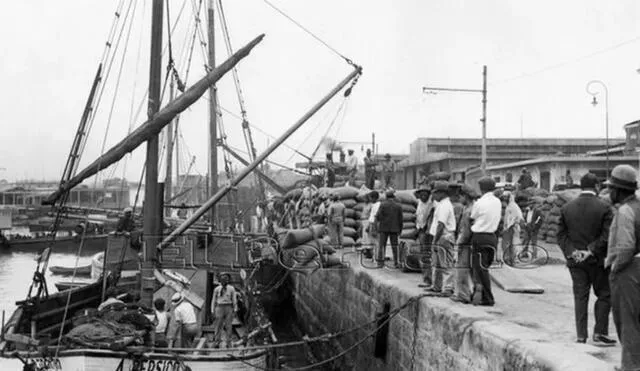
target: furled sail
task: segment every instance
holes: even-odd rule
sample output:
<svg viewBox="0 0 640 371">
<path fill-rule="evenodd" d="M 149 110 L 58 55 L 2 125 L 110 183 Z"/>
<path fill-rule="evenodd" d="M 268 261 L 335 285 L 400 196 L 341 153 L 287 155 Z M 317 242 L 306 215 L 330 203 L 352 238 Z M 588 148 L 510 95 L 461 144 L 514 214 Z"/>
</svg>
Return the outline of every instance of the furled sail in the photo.
<svg viewBox="0 0 640 371">
<path fill-rule="evenodd" d="M 253 48 L 263 39 L 264 33 L 240 49 L 224 62 L 215 68 L 181 95 L 169 103 L 152 118 L 144 123 L 134 131 L 81 171 L 43 201 L 43 205 L 50 205 L 56 202 L 63 194 L 103 169 L 118 161 L 146 141 L 156 135 L 178 115 L 199 99 L 205 92 L 241 60 L 248 55 Z"/>
</svg>

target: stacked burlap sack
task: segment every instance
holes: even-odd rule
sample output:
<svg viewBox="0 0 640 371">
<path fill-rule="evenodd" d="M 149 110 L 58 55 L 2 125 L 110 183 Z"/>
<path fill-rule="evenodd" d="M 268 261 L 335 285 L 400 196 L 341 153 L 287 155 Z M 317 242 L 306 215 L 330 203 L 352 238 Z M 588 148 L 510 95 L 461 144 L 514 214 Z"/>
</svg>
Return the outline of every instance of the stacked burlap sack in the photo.
<svg viewBox="0 0 640 371">
<path fill-rule="evenodd" d="M 337 187 L 333 188 L 323 187 L 318 189 L 318 192 L 328 198 L 332 195 L 337 195 L 339 199 L 346 207 L 346 218 L 344 221 L 344 231 L 343 246 L 353 246 L 358 238 L 360 227 L 360 222 L 355 208 L 357 204 L 356 197 L 360 191 L 357 188 L 347 186 L 343 187 Z M 326 235 L 325 240 L 330 243 L 330 238 Z"/>
<path fill-rule="evenodd" d="M 326 227 L 320 223 L 304 229 L 288 229 L 276 228 L 275 232 L 280 246 L 279 257 L 279 262 L 289 268 L 298 268 L 310 266 L 313 261 L 316 266 L 331 266 L 340 264 L 340 259 L 334 255 L 335 250 L 323 237 Z"/>
<path fill-rule="evenodd" d="M 579 196 L 581 189 L 569 189 L 562 191 L 554 192 L 545 198 L 543 204 L 540 208 L 544 217 L 544 221 L 538 233 L 538 239 L 543 240 L 549 243 L 557 244 L 557 238 L 559 227 L 562 206 Z"/>
</svg>

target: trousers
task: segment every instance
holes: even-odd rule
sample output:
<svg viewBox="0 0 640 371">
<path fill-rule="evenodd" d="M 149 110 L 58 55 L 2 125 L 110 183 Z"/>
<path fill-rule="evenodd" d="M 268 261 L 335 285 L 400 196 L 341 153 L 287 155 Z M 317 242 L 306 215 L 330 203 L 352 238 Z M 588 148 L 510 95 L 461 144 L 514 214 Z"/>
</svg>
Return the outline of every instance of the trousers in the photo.
<svg viewBox="0 0 640 371">
<path fill-rule="evenodd" d="M 386 253 L 386 245 L 388 240 L 390 240 L 394 262 L 394 264 L 398 264 L 398 233 L 384 232 L 380 231 L 379 234 L 379 242 L 378 247 L 377 260 L 378 264 L 382 264 L 384 262 Z"/>
<path fill-rule="evenodd" d="M 474 285 L 474 293 L 480 294 L 481 302 L 478 304 L 491 305 L 495 303 L 491 288 L 491 280 L 489 268 L 494 260 L 498 240 L 495 233 L 473 233 L 472 236 L 471 264 L 472 268 L 472 274 Z"/>
<path fill-rule="evenodd" d="M 419 230 L 418 236 L 418 240 L 420 245 L 421 261 L 421 266 L 423 274 L 423 282 L 430 287 L 433 283 L 432 255 L 431 246 L 433 236 L 432 236 L 426 232 L 426 228 L 422 228 L 424 229 Z"/>
<path fill-rule="evenodd" d="M 454 294 L 462 300 L 470 302 L 472 297 L 473 282 L 471 275 L 471 245 L 462 245 L 458 247 L 458 258 L 456 263 L 454 272 L 455 278 L 455 283 Z"/>
<path fill-rule="evenodd" d="M 232 329 L 232 325 L 234 316 L 233 305 L 231 304 L 217 304 L 214 310 L 215 321 L 214 324 L 215 333 L 214 342 L 220 342 L 223 329 L 225 330 L 226 338 L 227 341 L 231 341 Z"/>
<path fill-rule="evenodd" d="M 453 292 L 454 290 L 454 277 L 453 273 L 454 261 L 454 246 L 450 241 L 440 238 L 438 242 L 432 245 L 432 253 L 433 279 L 432 286 L 434 291 Z"/>
<path fill-rule="evenodd" d="M 610 274 L 611 297 L 613 319 L 622 348 L 622 358 L 621 365 L 623 371 L 635 371 L 640 370 L 640 258 L 634 258 L 632 263 L 622 271 Z"/>
<path fill-rule="evenodd" d="M 609 321 L 609 315 L 611 307 L 611 294 L 609 286 L 608 272 L 601 263 L 592 262 L 578 265 L 569 268 L 573 284 L 574 305 L 576 330 L 578 338 L 585 339 L 588 337 L 588 304 L 591 287 L 592 287 L 597 298 L 594 307 L 595 321 L 594 334 L 608 335 Z"/>
<path fill-rule="evenodd" d="M 344 224 L 340 223 L 328 222 L 328 230 L 332 246 L 336 248 L 341 248 L 343 244 L 344 228 Z"/>
</svg>

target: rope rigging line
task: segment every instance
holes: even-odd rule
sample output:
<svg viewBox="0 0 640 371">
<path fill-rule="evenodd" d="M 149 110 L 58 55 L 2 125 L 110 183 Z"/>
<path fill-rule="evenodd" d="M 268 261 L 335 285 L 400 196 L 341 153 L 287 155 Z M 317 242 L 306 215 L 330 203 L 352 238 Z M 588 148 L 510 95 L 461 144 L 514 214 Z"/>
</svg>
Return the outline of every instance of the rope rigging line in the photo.
<svg viewBox="0 0 640 371">
<path fill-rule="evenodd" d="M 246 147 L 249 153 L 249 157 L 250 161 L 254 161 L 257 156 L 257 150 L 254 143 L 247 115 L 246 106 L 237 69 L 234 65 L 232 69 L 232 75 L 237 97 L 241 112 L 242 118 L 242 129 Z M 217 5 L 219 18 L 227 52 L 229 57 L 233 54 L 233 49 L 231 43 L 231 39 L 222 2 L 221 0 L 218 0 Z M 255 175 L 255 181 L 260 193 L 260 198 L 266 197 L 265 190 L 265 186 L 263 180 L 257 175 Z M 258 165 L 260 171 L 264 171 L 263 163 Z"/>
<path fill-rule="evenodd" d="M 325 132 L 325 133 L 318 143 L 318 144 L 312 153 L 310 157 L 313 159 L 316 155 L 322 145 L 323 141 L 328 137 L 330 131 L 337 120 L 340 114 L 344 109 L 347 103 L 348 98 L 345 98 L 341 103 L 341 104 L 336 112 L 336 113 L 330 124 Z"/>
<path fill-rule="evenodd" d="M 308 29 L 294 19 L 276 6 L 268 0 L 262 0 L 270 7 L 290 21 L 299 28 L 315 39 L 322 44 L 331 51 L 341 58 L 345 60 L 348 64 L 354 66 L 358 66 L 354 62 L 343 54 L 338 51 Z"/>
</svg>

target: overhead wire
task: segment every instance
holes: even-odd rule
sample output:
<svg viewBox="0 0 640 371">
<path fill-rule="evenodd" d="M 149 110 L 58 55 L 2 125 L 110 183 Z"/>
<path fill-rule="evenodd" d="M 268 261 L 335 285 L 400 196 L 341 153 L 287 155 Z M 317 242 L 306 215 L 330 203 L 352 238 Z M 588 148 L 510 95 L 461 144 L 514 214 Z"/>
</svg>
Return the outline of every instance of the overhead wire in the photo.
<svg viewBox="0 0 640 371">
<path fill-rule="evenodd" d="M 640 41 L 640 36 L 627 40 L 613 45 L 572 59 L 552 64 L 533 71 L 524 73 L 511 77 L 492 82 L 489 82 L 490 87 L 492 84 L 493 86 L 507 83 L 521 79 L 535 76 L 551 70 L 557 69 L 572 64 L 597 56 L 630 44 Z"/>
<path fill-rule="evenodd" d="M 346 61 L 349 65 L 355 65 L 351 59 L 350 59 L 333 47 L 319 37 L 290 16 L 286 13 L 277 7 L 272 3 L 268 0 L 262 0 L 270 7 L 283 16 L 303 31 L 305 32 L 323 45 L 338 56 Z"/>
</svg>

